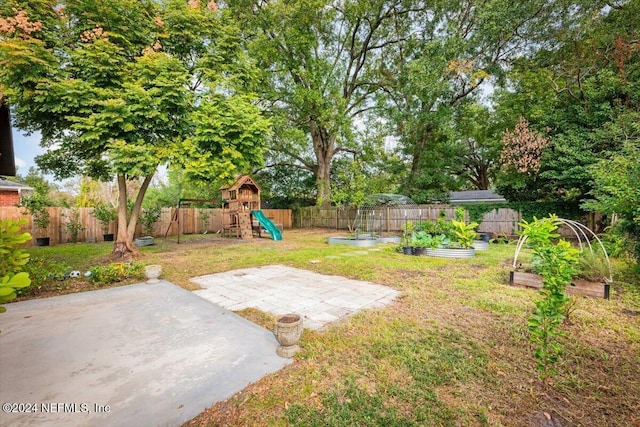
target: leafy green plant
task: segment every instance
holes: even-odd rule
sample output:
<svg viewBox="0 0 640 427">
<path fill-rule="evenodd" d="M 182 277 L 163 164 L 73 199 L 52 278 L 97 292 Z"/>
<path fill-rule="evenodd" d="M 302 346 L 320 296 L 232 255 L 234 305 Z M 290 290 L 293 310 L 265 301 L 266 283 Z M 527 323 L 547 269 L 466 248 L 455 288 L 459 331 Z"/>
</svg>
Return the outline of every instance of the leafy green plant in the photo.
<svg viewBox="0 0 640 427">
<path fill-rule="evenodd" d="M 34 225 L 40 230 L 44 230 L 49 226 L 50 220 L 50 215 L 47 208 L 48 203 L 45 197 L 39 193 L 36 192 L 29 196 L 26 196 L 21 199 L 21 206 L 24 207 L 28 214 L 32 216 Z"/>
<path fill-rule="evenodd" d="M 140 217 L 140 221 L 146 234 L 151 236 L 153 232 L 153 225 L 159 220 L 161 213 L 161 207 L 152 207 L 150 208 L 146 208 L 141 212 Z"/>
<path fill-rule="evenodd" d="M 562 239 L 556 231 L 561 223 L 555 215 L 539 220 L 535 218 L 533 222 L 521 221 L 520 225 L 522 229 L 521 234 L 527 236 L 527 241 L 533 250 L 532 259 L 535 271 L 543 276 L 542 298 L 536 301 L 536 308 L 534 314 L 528 319 L 529 339 L 536 348 L 534 354 L 538 362 L 536 367 L 539 372 L 539 377 L 544 380 L 557 373 L 554 364 L 558 362 L 562 350 L 558 339 L 564 334 L 559 328 L 565 318 L 566 308 L 568 300 L 565 294 L 565 287 L 569 285 L 574 274 L 579 251 L 568 242 Z"/>
<path fill-rule="evenodd" d="M 101 222 L 103 233 L 107 234 L 109 230 L 109 226 L 110 222 L 117 219 L 117 213 L 115 209 L 110 205 L 105 203 L 101 203 L 94 207 L 93 215 L 97 220 Z"/>
<path fill-rule="evenodd" d="M 452 237 L 452 225 L 450 221 L 446 219 L 443 211 L 438 218 L 433 228 L 433 234 L 439 235 L 443 234 L 447 236 Z"/>
<path fill-rule="evenodd" d="M 473 243 L 475 239 L 477 234 L 476 229 L 478 227 L 478 223 L 474 222 L 467 224 L 463 221 L 451 220 L 452 231 L 456 241 L 461 248 L 469 248 L 473 247 Z"/>
<path fill-rule="evenodd" d="M 73 243 L 78 243 L 80 233 L 85 229 L 80 220 L 80 214 L 78 209 L 72 209 L 65 223 L 65 227 L 69 235 L 69 240 Z"/>
<path fill-rule="evenodd" d="M 427 220 L 421 222 L 417 225 L 416 226 L 416 230 L 421 231 L 423 231 L 429 234 L 437 234 L 435 233 L 436 229 L 436 223 L 431 221 Z"/>
<path fill-rule="evenodd" d="M 121 281 L 128 278 L 141 276 L 143 266 L 138 263 L 112 263 L 105 265 L 92 267 L 90 270 L 91 274 L 89 279 L 99 285 L 103 285 Z"/>
<path fill-rule="evenodd" d="M 202 234 L 206 234 L 208 232 L 208 228 L 210 223 L 210 219 L 211 215 L 208 211 L 204 209 L 200 209 L 199 211 L 199 215 L 201 220 L 202 221 L 204 230 L 203 230 Z"/>
<path fill-rule="evenodd" d="M 32 239 L 30 233 L 20 233 L 20 226 L 26 224 L 26 220 L 13 221 L 11 220 L 2 220 L 0 223 L 0 304 L 8 302 L 16 298 L 16 290 L 27 287 L 32 283 L 28 273 L 23 271 L 25 265 L 28 263 L 30 255 L 17 247 Z M 5 307 L 0 306 L 0 314 L 6 311 Z"/>
<path fill-rule="evenodd" d="M 404 246 L 407 247 L 411 245 L 411 240 L 415 227 L 414 228 L 414 223 L 411 221 L 406 221 L 404 227 L 403 234 Z"/>
<path fill-rule="evenodd" d="M 29 275 L 32 281 L 30 287 L 18 290 L 17 295 L 34 295 L 42 291 L 47 291 L 60 288 L 59 283 L 54 283 L 64 280 L 73 269 L 67 263 L 53 260 L 51 258 L 38 255 L 31 255 L 28 265 L 25 265 L 25 270 Z"/>
<path fill-rule="evenodd" d="M 576 277 L 595 282 L 603 282 L 607 279 L 609 279 L 610 273 L 609 265 L 602 251 L 598 250 L 584 250 L 579 253 L 576 265 Z"/>
<path fill-rule="evenodd" d="M 424 231 L 417 231 L 413 233 L 410 241 L 410 245 L 416 247 L 428 247 L 432 239 L 431 235 Z"/>
</svg>

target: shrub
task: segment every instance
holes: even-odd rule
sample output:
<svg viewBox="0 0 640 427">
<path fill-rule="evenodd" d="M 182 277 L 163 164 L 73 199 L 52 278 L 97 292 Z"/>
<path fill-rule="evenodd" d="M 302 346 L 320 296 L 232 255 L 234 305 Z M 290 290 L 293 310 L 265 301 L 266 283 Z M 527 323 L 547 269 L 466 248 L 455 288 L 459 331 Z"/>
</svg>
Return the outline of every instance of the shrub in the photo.
<svg viewBox="0 0 640 427">
<path fill-rule="evenodd" d="M 50 215 L 47 208 L 48 204 L 46 198 L 39 193 L 36 192 L 29 196 L 23 197 L 21 200 L 21 206 L 24 207 L 28 214 L 32 215 L 33 222 L 38 229 L 44 230 L 49 226 L 50 220 Z"/>
<path fill-rule="evenodd" d="M 11 220 L 2 220 L 0 223 L 0 304 L 8 302 L 16 298 L 17 295 L 16 290 L 27 287 L 32 283 L 28 273 L 23 271 L 25 266 L 29 260 L 29 254 L 17 247 L 32 239 L 30 233 L 20 233 L 20 226 L 26 224 L 26 220 L 13 221 Z M 0 306 L 0 314 L 6 311 L 5 307 Z"/>
<path fill-rule="evenodd" d="M 65 228 L 69 234 L 69 240 L 73 243 L 77 243 L 79 239 L 79 234 L 85 229 L 80 220 L 80 214 L 78 209 L 73 209 L 70 214 L 65 224 Z"/>
<path fill-rule="evenodd" d="M 144 230 L 147 235 L 152 235 L 153 231 L 153 224 L 159 220 L 161 213 L 161 209 L 158 207 L 150 207 L 152 208 L 147 208 L 143 210 L 140 216 L 140 222 L 143 226 Z"/>
<path fill-rule="evenodd" d="M 534 218 L 534 222 L 521 221 L 522 234 L 527 236 L 528 242 L 533 250 L 532 259 L 536 272 L 543 276 L 542 298 L 537 301 L 535 312 L 528 320 L 529 338 L 532 344 L 536 347 L 534 355 L 538 361 L 537 368 L 541 379 L 545 379 L 556 373 L 554 365 L 559 359 L 561 348 L 558 340 L 563 334 L 559 327 L 565 318 L 566 308 L 568 299 L 565 295 L 565 289 L 571 282 L 573 276 L 576 272 L 576 267 L 579 251 L 568 242 L 561 239 L 556 231 L 561 223 L 555 215 L 538 220 Z"/>
<path fill-rule="evenodd" d="M 128 278 L 141 276 L 143 269 L 142 265 L 138 263 L 109 263 L 111 264 L 100 266 L 95 266 L 90 269 L 91 273 L 90 280 L 99 285 L 103 285 L 118 282 Z"/>
<path fill-rule="evenodd" d="M 117 219 L 117 213 L 115 209 L 111 206 L 105 203 L 100 203 L 95 207 L 93 211 L 93 215 L 97 220 L 101 222 L 104 235 L 108 233 L 109 222 Z"/>
</svg>

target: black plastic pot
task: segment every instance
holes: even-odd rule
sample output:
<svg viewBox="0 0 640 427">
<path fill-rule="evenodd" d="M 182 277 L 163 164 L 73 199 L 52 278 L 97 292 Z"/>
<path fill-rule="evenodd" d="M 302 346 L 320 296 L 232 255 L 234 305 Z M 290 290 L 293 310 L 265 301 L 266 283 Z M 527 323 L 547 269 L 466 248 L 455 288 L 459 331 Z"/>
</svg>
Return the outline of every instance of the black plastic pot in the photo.
<svg viewBox="0 0 640 427">
<path fill-rule="evenodd" d="M 413 255 L 419 256 L 425 254 L 426 248 L 424 247 L 414 247 L 413 250 Z"/>
<path fill-rule="evenodd" d="M 103 238 L 105 242 L 110 241 L 114 241 L 114 234 L 112 233 L 108 234 L 103 234 Z"/>
<path fill-rule="evenodd" d="M 481 240 L 485 242 L 490 242 L 491 236 L 492 238 L 492 233 L 490 232 L 479 232 L 476 234 L 478 234 L 480 238 L 479 240 Z"/>
<path fill-rule="evenodd" d="M 36 238 L 36 246 L 49 246 L 50 244 L 50 237 L 39 237 L 41 238 Z"/>
<path fill-rule="evenodd" d="M 406 255 L 412 255 L 413 253 L 413 247 L 403 247 L 403 253 Z"/>
</svg>

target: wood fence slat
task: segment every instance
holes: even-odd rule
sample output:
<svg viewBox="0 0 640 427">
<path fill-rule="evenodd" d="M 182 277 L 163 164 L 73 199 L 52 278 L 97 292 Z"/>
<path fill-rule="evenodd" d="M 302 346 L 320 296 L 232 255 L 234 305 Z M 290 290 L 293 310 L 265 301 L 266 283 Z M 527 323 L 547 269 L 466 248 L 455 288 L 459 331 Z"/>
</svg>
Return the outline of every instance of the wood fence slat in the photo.
<svg viewBox="0 0 640 427">
<path fill-rule="evenodd" d="M 103 241 L 103 235 L 102 225 L 92 214 L 94 208 L 65 208 L 53 207 L 47 208 L 50 215 L 50 223 L 45 231 L 36 230 L 33 224 L 32 216 L 24 212 L 24 208 L 14 207 L 0 207 L 0 220 L 18 220 L 25 217 L 28 221 L 21 227 L 21 231 L 31 233 L 33 237 L 50 237 L 50 244 L 52 245 L 69 242 L 71 237 L 66 225 L 74 209 L 79 212 L 79 219 L 83 227 L 78 236 L 78 242 L 91 241 Z M 213 233 L 218 232 L 222 229 L 223 219 L 223 209 L 180 208 L 180 215 L 181 229 L 182 234 L 202 233 L 206 230 L 203 218 L 204 210 L 210 215 L 206 231 Z M 263 211 L 268 218 L 285 229 L 291 229 L 293 225 L 293 216 L 291 210 L 283 209 L 267 209 Z M 153 226 L 153 237 L 159 237 L 164 236 L 170 224 L 175 208 L 163 208 L 159 220 Z M 116 233 L 117 221 L 111 221 L 107 233 Z M 138 223 L 136 230 L 136 237 L 145 235 L 142 225 Z M 169 232 L 170 236 L 178 234 L 177 223 Z M 34 245 L 34 240 L 25 244 L 29 246 Z"/>
</svg>

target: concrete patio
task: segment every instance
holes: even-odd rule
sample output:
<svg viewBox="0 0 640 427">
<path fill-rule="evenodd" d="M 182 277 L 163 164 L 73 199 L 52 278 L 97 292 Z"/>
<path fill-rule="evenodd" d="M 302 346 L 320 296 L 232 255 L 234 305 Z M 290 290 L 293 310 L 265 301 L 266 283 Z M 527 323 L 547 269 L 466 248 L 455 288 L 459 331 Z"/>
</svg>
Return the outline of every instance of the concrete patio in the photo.
<svg viewBox="0 0 640 427">
<path fill-rule="evenodd" d="M 0 402 L 5 405 L 0 413 L 0 426 L 176 426 L 192 418 L 217 401 L 224 400 L 269 373 L 275 372 L 292 361 L 276 356 L 277 343 L 272 333 L 167 281 L 152 285 L 141 284 L 8 304 L 6 313 L 0 315 Z M 6 403 L 23 403 L 16 413 L 7 411 Z"/>
<path fill-rule="evenodd" d="M 295 312 L 303 315 L 305 328 L 319 329 L 363 309 L 385 307 L 399 292 L 384 286 L 277 265 L 243 269 L 192 279 L 204 288 L 192 293 L 165 281 L 155 284 L 144 283 L 101 290 L 7 304 L 7 312 L 0 316 L 0 403 L 4 404 L 0 417 L 0 426 L 179 426 L 216 402 L 226 399 L 267 374 L 277 371 L 292 361 L 276 356 L 277 342 L 271 332 L 229 311 L 252 307 L 277 315 Z"/>
<path fill-rule="evenodd" d="M 304 328 L 319 330 L 331 323 L 364 309 L 381 308 L 385 306 L 398 296 L 399 292 L 391 288 L 364 281 L 354 280 L 338 276 L 331 276 L 280 265 L 269 265 L 260 267 L 241 269 L 198 277 L 190 280 L 203 288 L 193 292 L 212 302 L 234 311 L 252 307 L 277 316 L 293 312 L 300 314 L 304 317 Z"/>
</svg>

